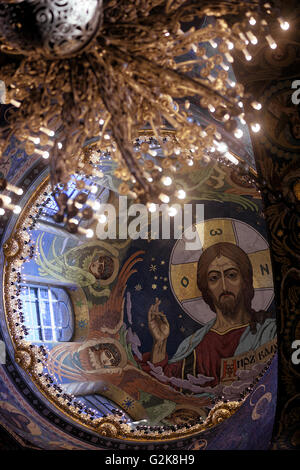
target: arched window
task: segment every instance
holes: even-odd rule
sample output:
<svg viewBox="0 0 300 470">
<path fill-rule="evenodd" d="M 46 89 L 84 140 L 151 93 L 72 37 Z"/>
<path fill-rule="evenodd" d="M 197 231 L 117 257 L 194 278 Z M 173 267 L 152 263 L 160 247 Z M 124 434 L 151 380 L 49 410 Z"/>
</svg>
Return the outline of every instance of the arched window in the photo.
<svg viewBox="0 0 300 470">
<path fill-rule="evenodd" d="M 51 342 L 70 341 L 73 335 L 74 329 L 74 317 L 72 304 L 68 294 L 64 288 L 46 285 L 22 284 L 21 296 L 23 304 L 24 318 L 25 324 L 29 331 L 28 340 L 34 342 Z"/>
</svg>

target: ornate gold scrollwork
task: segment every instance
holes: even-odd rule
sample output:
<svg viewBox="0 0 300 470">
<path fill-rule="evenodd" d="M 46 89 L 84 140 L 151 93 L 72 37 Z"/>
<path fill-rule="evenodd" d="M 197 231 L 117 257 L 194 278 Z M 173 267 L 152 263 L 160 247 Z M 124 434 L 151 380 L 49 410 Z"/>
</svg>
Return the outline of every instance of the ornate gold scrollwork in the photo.
<svg viewBox="0 0 300 470">
<path fill-rule="evenodd" d="M 224 403 L 223 402 L 216 405 L 215 406 L 210 412 L 206 421 L 207 425 L 212 426 L 219 424 L 225 420 L 229 418 L 238 410 L 242 403 L 243 402 L 233 401 L 232 402 Z"/>
</svg>

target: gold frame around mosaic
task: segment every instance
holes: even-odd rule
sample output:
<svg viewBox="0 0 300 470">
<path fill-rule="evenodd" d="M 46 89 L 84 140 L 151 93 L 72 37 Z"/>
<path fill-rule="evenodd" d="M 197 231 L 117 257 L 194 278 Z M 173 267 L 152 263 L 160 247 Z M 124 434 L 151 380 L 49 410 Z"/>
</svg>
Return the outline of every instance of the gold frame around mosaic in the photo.
<svg viewBox="0 0 300 470">
<path fill-rule="evenodd" d="M 19 255 L 24 247 L 21 236 L 23 226 L 26 226 L 26 222 L 36 203 L 37 199 L 41 197 L 49 185 L 49 177 L 48 175 L 40 185 L 30 197 L 17 220 L 4 249 L 4 256 L 3 297 L 5 309 L 5 316 L 9 333 L 15 350 L 15 359 L 17 364 L 22 367 L 45 398 L 61 412 L 79 424 L 105 437 L 112 437 L 123 441 L 140 442 L 171 441 L 200 435 L 203 431 L 216 425 L 233 415 L 242 404 L 243 400 L 239 402 L 235 401 L 227 403 L 220 402 L 216 404 L 209 414 L 204 423 L 196 424 L 188 429 L 179 429 L 174 431 L 166 430 L 160 433 L 153 431 L 145 435 L 143 431 L 136 430 L 132 433 L 129 424 L 120 424 L 119 418 L 113 415 L 97 419 L 91 422 L 87 418 L 80 415 L 75 407 L 67 405 L 66 401 L 56 399 L 54 395 L 47 386 L 47 382 L 43 377 L 39 377 L 38 371 L 41 371 L 42 356 L 36 353 L 36 349 L 27 341 L 19 338 L 19 332 L 16 328 L 12 313 L 11 288 L 12 269 Z"/>
</svg>

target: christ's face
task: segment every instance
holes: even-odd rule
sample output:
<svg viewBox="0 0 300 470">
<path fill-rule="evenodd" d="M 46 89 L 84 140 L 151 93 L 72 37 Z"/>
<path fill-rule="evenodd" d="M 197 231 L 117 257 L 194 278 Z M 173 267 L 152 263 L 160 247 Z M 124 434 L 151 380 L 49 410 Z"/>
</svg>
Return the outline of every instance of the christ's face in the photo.
<svg viewBox="0 0 300 470">
<path fill-rule="evenodd" d="M 220 257 L 216 257 L 208 267 L 208 288 L 212 297 L 215 306 L 219 308 L 224 315 L 233 315 L 241 300 L 242 292 L 242 280 L 239 268 L 238 268 L 237 264 L 225 256 L 221 255 Z"/>
</svg>

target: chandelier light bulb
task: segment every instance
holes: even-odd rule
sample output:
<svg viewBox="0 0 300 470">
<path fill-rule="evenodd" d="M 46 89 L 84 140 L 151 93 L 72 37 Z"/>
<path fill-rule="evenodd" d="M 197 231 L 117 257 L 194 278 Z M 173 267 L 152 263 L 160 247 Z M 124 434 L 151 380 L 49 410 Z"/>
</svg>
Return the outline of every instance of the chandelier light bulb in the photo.
<svg viewBox="0 0 300 470">
<path fill-rule="evenodd" d="M 7 182 L 6 188 L 7 190 L 15 193 L 16 194 L 20 196 L 24 193 L 23 189 L 11 184 Z"/>
<path fill-rule="evenodd" d="M 169 216 L 174 217 L 177 213 L 178 212 L 176 208 L 172 206 L 172 207 L 169 208 L 168 213 Z"/>
<path fill-rule="evenodd" d="M 235 49 L 234 48 L 234 43 L 230 41 L 227 41 L 227 45 L 229 50 Z"/>
<path fill-rule="evenodd" d="M 259 123 L 253 123 L 252 125 L 251 123 L 251 128 L 254 133 L 258 133 L 260 131 L 261 127 Z"/>
<path fill-rule="evenodd" d="M 224 142 L 220 142 L 222 143 L 217 143 L 217 150 L 221 153 L 225 153 L 228 149 L 228 147 L 226 143 Z"/>
<path fill-rule="evenodd" d="M 100 214 L 98 218 L 98 220 L 99 222 L 104 224 L 107 220 L 107 218 L 104 214 Z"/>
<path fill-rule="evenodd" d="M 239 163 L 238 159 L 233 155 L 229 152 L 226 152 L 224 155 L 226 158 L 236 165 Z"/>
<path fill-rule="evenodd" d="M 179 189 L 177 192 L 177 198 L 180 199 L 185 199 L 186 195 L 186 193 L 183 189 Z"/>
<path fill-rule="evenodd" d="M 40 138 L 36 137 L 29 136 L 28 139 L 34 143 L 36 145 L 40 144 Z"/>
<path fill-rule="evenodd" d="M 5 210 L 2 208 L 0 208 L 0 216 L 3 216 L 5 214 Z"/>
<path fill-rule="evenodd" d="M 40 131 L 44 133 L 50 137 L 52 137 L 56 134 L 55 133 L 54 131 L 44 127 L 42 127 L 41 126 Z"/>
<path fill-rule="evenodd" d="M 17 101 L 18 100 L 11 99 L 9 103 L 13 105 L 15 107 L 19 108 L 21 106 L 21 102 Z"/>
<path fill-rule="evenodd" d="M 246 125 L 247 124 L 244 118 L 244 112 L 243 114 L 239 116 L 240 121 L 242 125 Z"/>
<path fill-rule="evenodd" d="M 169 176 L 165 176 L 167 177 L 163 177 L 161 180 L 162 182 L 165 186 L 169 186 L 171 185 L 173 181 L 172 180 Z"/>
<path fill-rule="evenodd" d="M 256 45 L 258 42 L 258 40 L 256 36 L 250 31 L 249 31 L 246 33 L 251 43 L 251 44 Z"/>
<path fill-rule="evenodd" d="M 214 48 L 217 48 L 218 46 L 218 44 L 213 40 L 209 40 L 210 45 Z"/>
<path fill-rule="evenodd" d="M 57 145 L 59 149 L 62 149 L 63 145 L 61 142 L 57 142 L 59 143 Z"/>
<path fill-rule="evenodd" d="M 48 159 L 50 155 L 48 151 L 43 151 L 42 156 L 44 159 Z"/>
<path fill-rule="evenodd" d="M 261 110 L 262 108 L 262 104 L 256 101 L 255 101 L 251 103 L 252 107 L 257 110 Z"/>
<path fill-rule="evenodd" d="M 169 196 L 163 193 L 162 192 L 159 196 L 159 199 L 164 203 L 168 204 L 170 200 Z"/>
<path fill-rule="evenodd" d="M 45 159 L 48 159 L 50 155 L 48 151 L 45 151 L 41 149 L 35 149 L 35 153 L 39 154 L 40 155 Z"/>
<path fill-rule="evenodd" d="M 227 65 L 223 63 L 220 64 L 222 68 L 226 71 L 229 71 L 230 67 Z"/>
<path fill-rule="evenodd" d="M 247 50 L 248 49 L 244 49 L 243 52 L 247 61 L 251 61 L 252 59 L 252 57 Z"/>
<path fill-rule="evenodd" d="M 86 238 L 92 238 L 94 235 L 94 231 L 91 229 L 87 229 L 85 236 L 86 234 Z"/>
<path fill-rule="evenodd" d="M 96 211 L 100 209 L 101 205 L 99 201 L 95 201 L 92 206 L 95 211 L 96 209 Z"/>
<path fill-rule="evenodd" d="M 74 218 L 70 218 L 69 221 L 71 223 L 77 225 L 79 224 L 79 220 Z"/>
<path fill-rule="evenodd" d="M 229 63 L 233 63 L 234 61 L 233 57 L 232 56 L 229 52 L 227 52 L 224 54 L 226 58 Z"/>
<path fill-rule="evenodd" d="M 236 129 L 234 133 L 235 137 L 238 139 L 240 139 L 243 135 L 243 131 L 240 129 Z"/>
<path fill-rule="evenodd" d="M 278 18 L 278 20 L 280 24 L 281 29 L 285 31 L 289 29 L 290 25 L 289 23 L 281 18 Z"/>
<path fill-rule="evenodd" d="M 277 48 L 277 44 L 276 43 L 272 37 L 271 35 L 267 35 L 266 38 L 267 41 L 271 49 L 275 49 Z"/>
<path fill-rule="evenodd" d="M 256 20 L 253 16 L 251 17 L 250 17 L 249 21 L 250 25 L 254 26 L 256 24 Z"/>
<path fill-rule="evenodd" d="M 241 40 L 246 44 L 250 43 L 249 42 L 246 37 L 244 33 L 240 31 L 238 34 Z"/>
<path fill-rule="evenodd" d="M 11 202 L 11 198 L 9 196 L 3 195 L 1 194 L 0 198 L 3 200 L 4 204 L 10 204 Z"/>
<path fill-rule="evenodd" d="M 81 208 L 82 210 L 83 204 L 79 203 L 76 201 L 75 203 L 74 201 L 74 206 L 78 209 L 80 210 Z M 90 201 L 87 200 L 86 203 L 88 205 L 90 205 Z M 70 202 L 67 203 L 70 204 L 71 204 L 71 200 Z"/>
<path fill-rule="evenodd" d="M 21 207 L 17 205 L 16 205 L 13 210 L 13 211 L 15 214 L 19 214 L 21 211 Z"/>
<path fill-rule="evenodd" d="M 95 185 L 90 187 L 90 191 L 92 194 L 96 194 L 98 190 L 98 187 Z"/>
<path fill-rule="evenodd" d="M 23 195 L 24 191 L 22 188 L 15 188 L 15 193 L 20 196 Z"/>
<path fill-rule="evenodd" d="M 156 204 L 152 203 L 148 203 L 147 205 L 149 212 L 153 213 L 156 212 Z"/>
</svg>

